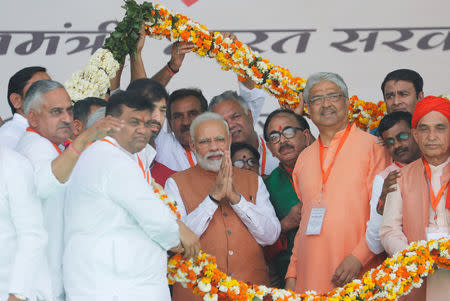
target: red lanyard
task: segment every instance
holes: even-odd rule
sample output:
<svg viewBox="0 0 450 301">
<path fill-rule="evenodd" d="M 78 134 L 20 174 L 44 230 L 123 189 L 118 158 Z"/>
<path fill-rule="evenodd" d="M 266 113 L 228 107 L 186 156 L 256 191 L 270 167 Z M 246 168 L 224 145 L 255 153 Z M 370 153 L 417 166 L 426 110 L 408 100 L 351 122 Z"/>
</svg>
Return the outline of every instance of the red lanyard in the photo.
<svg viewBox="0 0 450 301">
<path fill-rule="evenodd" d="M 145 169 L 141 160 L 138 154 L 135 155 L 137 155 L 139 167 L 140 167 L 143 173 L 145 180 L 146 178 L 147 183 L 150 183 L 150 180 L 149 171 L 145 172 Z M 110 145 L 117 146 L 114 143 L 104 138 L 99 140 L 105 142 L 112 144 Z"/>
<path fill-rule="evenodd" d="M 447 187 L 449 182 L 445 183 L 438 192 L 438 195 L 435 197 L 431 181 L 431 170 L 428 162 L 423 158 L 423 160 L 426 172 L 427 177 L 429 181 L 430 193 L 430 197 L 431 205 L 434 211 L 436 212 L 437 205 L 438 205 L 446 187 Z M 446 208 L 450 207 L 449 206 L 449 199 L 447 195 Z M 435 214 L 435 219 L 437 215 L 438 214 Z"/>
<path fill-rule="evenodd" d="M 56 150 L 57 150 L 58 154 L 61 154 L 62 152 L 56 144 L 50 141 Z M 31 132 L 33 132 L 41 136 L 42 138 L 42 135 L 41 135 L 35 130 L 29 127 L 26 130 L 26 131 Z"/>
<path fill-rule="evenodd" d="M 293 180 L 292 178 L 292 174 L 293 170 L 291 169 L 286 169 L 280 162 L 279 166 L 280 168 L 283 172 L 288 178 L 292 186 L 293 188 L 294 186 Z"/>
<path fill-rule="evenodd" d="M 326 183 L 331 170 L 333 166 L 337 156 L 341 149 L 344 143 L 348 137 L 352 124 L 349 124 L 347 127 L 345 132 L 342 138 L 341 138 L 335 154 L 333 159 L 328 168 L 325 172 L 323 166 L 323 159 L 324 147 L 321 141 L 320 136 L 319 139 L 319 144 L 320 160 L 320 164 L 322 176 L 322 190 Z"/>
<path fill-rule="evenodd" d="M 266 156 L 266 146 L 264 141 L 260 136 L 260 139 L 262 147 L 262 154 L 261 171 L 261 175 L 265 175 Z"/>
<path fill-rule="evenodd" d="M 190 167 L 194 167 L 195 165 L 191 152 L 187 149 L 185 149 L 186 154 L 190 165 Z"/>
<path fill-rule="evenodd" d="M 398 166 L 400 168 L 404 167 L 404 165 L 399 163 L 396 161 L 394 161 L 394 164 Z"/>
</svg>

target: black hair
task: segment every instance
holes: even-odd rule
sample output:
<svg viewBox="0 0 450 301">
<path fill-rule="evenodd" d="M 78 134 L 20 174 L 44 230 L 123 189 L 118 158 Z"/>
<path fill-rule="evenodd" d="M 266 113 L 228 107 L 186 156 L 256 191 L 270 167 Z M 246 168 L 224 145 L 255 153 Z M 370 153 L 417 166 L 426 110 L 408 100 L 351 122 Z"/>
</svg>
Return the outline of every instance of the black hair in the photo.
<svg viewBox="0 0 450 301">
<path fill-rule="evenodd" d="M 107 103 L 104 99 L 99 98 L 95 97 L 88 97 L 83 99 L 76 102 L 75 103 L 73 107 L 73 116 L 74 120 L 79 120 L 83 123 L 86 123 L 88 118 L 89 113 L 92 106 L 96 106 L 105 107 Z"/>
<path fill-rule="evenodd" d="M 232 158 L 237 151 L 244 149 L 248 149 L 254 156 L 257 160 L 258 162 L 260 158 L 260 154 L 259 153 L 254 147 L 247 143 L 241 142 L 236 142 L 231 144 L 230 153 L 230 157 Z"/>
<path fill-rule="evenodd" d="M 13 114 L 17 112 L 14 106 L 10 100 L 10 96 L 12 93 L 16 93 L 24 97 L 23 90 L 27 83 L 31 78 L 35 74 L 39 72 L 46 72 L 46 68 L 38 66 L 27 67 L 22 69 L 17 72 L 9 79 L 7 95 L 8 103 L 10 107 Z"/>
<path fill-rule="evenodd" d="M 380 122 L 378 129 L 380 136 L 386 131 L 393 127 L 396 124 L 401 121 L 405 121 L 407 125 L 411 128 L 411 123 L 412 117 L 411 113 L 404 111 L 396 111 L 386 115 Z"/>
<path fill-rule="evenodd" d="M 126 107 L 134 109 L 138 111 L 142 111 L 146 110 L 153 111 L 155 106 L 149 102 L 147 98 L 140 95 L 133 91 L 121 91 L 116 93 L 110 97 L 107 103 L 106 108 L 105 116 L 110 115 L 114 117 L 119 117 L 122 113 L 122 105 L 126 106 Z"/>
<path fill-rule="evenodd" d="M 179 89 L 171 93 L 168 100 L 167 107 L 167 111 L 166 115 L 168 120 L 171 120 L 171 105 L 178 100 L 189 96 L 193 96 L 197 98 L 199 100 L 201 108 L 201 113 L 205 112 L 206 111 L 208 107 L 208 103 L 206 99 L 202 93 L 200 89 L 190 88 L 182 88 L 184 89 Z"/>
<path fill-rule="evenodd" d="M 165 88 L 162 84 L 157 81 L 147 78 L 140 78 L 130 83 L 126 90 L 127 91 L 134 91 L 138 94 L 147 98 L 152 103 L 160 101 L 162 99 L 168 100 L 169 96 Z"/>
<path fill-rule="evenodd" d="M 270 113 L 265 122 L 263 131 L 265 140 L 268 141 L 268 134 L 270 133 L 267 133 L 269 124 L 274 117 L 280 114 L 288 114 L 294 116 L 299 124 L 299 126 L 302 130 L 306 130 L 306 129 L 310 130 L 310 127 L 308 123 L 304 117 L 293 112 L 293 111 L 286 109 L 278 109 Z"/>
<path fill-rule="evenodd" d="M 398 81 L 400 80 L 410 82 L 412 83 L 415 89 L 416 95 L 418 97 L 420 92 L 423 92 L 423 79 L 420 75 L 420 74 L 413 70 L 407 69 L 399 69 L 391 72 L 387 74 L 383 81 L 381 85 L 381 89 L 384 96 L 384 89 L 387 82 L 392 80 L 394 81 Z"/>
</svg>

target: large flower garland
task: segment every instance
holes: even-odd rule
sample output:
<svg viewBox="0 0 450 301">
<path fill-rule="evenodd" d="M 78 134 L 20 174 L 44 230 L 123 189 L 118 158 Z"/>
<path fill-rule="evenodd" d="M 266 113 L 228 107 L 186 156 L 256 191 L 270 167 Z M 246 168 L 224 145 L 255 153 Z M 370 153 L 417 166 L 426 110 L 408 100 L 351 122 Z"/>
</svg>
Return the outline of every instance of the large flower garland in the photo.
<svg viewBox="0 0 450 301">
<path fill-rule="evenodd" d="M 75 101 L 89 96 L 104 97 L 109 86 L 109 80 L 114 77 L 126 54 L 135 51 L 142 20 L 144 19 L 147 33 L 155 37 L 165 37 L 172 41 L 191 41 L 196 45 L 193 51 L 202 56 L 215 57 L 225 71 L 231 69 L 241 76 L 248 76 L 260 87 L 265 89 L 277 97 L 280 103 L 288 103 L 293 106 L 298 105 L 298 95 L 304 87 L 305 79 L 293 77 L 287 69 L 275 65 L 251 51 L 249 47 L 240 42 L 225 38 L 219 33 L 212 34 L 203 26 L 180 14 L 176 14 L 158 5 L 154 8 L 151 3 L 136 4 L 135 0 L 127 0 L 125 5 L 126 15 L 106 41 L 104 47 L 96 51 L 89 63 L 82 71 L 76 73 L 65 84 L 70 96 Z M 378 267 L 366 273 L 361 280 L 356 280 L 329 293 L 320 295 L 313 292 L 299 295 L 289 291 L 248 284 L 231 278 L 218 269 L 215 258 L 202 252 L 195 260 L 185 260 L 178 254 L 168 260 L 168 277 L 170 282 L 179 282 L 207 300 L 361 300 L 394 299 L 411 291 L 413 287 L 420 287 L 423 278 L 438 268 L 450 269 L 449 239 L 442 239 L 438 241 L 412 243 L 408 249 L 398 253 Z M 380 102 L 376 105 L 353 96 L 350 100 L 349 119 L 355 121 L 358 126 L 364 129 L 371 129 L 377 126 L 385 112 L 384 104 Z M 167 206 L 180 218 L 175 202 L 169 199 L 164 192 L 157 189 L 154 191 Z"/>
</svg>

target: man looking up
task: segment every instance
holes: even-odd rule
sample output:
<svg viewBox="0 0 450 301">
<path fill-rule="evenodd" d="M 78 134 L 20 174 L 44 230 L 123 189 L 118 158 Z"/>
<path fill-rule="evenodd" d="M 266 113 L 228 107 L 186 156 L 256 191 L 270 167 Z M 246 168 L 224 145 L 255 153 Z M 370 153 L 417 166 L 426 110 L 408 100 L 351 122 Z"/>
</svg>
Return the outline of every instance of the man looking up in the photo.
<svg viewBox="0 0 450 301">
<path fill-rule="evenodd" d="M 270 245 L 278 238 L 280 231 L 280 225 L 270 202 L 268 193 L 261 178 L 254 172 L 232 166 L 229 150 L 231 139 L 227 124 L 220 115 L 210 112 L 201 114 L 195 119 L 190 128 L 191 139 L 191 147 L 194 151 L 199 165 L 175 174 L 166 181 L 166 191 L 177 203 L 183 220 L 190 229 L 199 236 L 204 251 L 216 257 L 219 268 L 227 274 L 243 281 L 268 285 L 268 273 L 261 246 Z M 173 300 L 200 300 L 201 298 L 184 289 L 178 285 L 174 285 L 174 291 Z"/>
<path fill-rule="evenodd" d="M 263 176 L 267 176 L 275 169 L 279 162 L 267 148 L 263 138 L 258 136 L 254 129 L 253 122 L 252 112 L 243 98 L 233 91 L 226 91 L 212 98 L 208 110 L 219 114 L 227 121 L 232 139 L 232 143 L 239 142 L 244 142 L 249 144 L 259 151 L 260 155 L 260 174 Z"/>
<path fill-rule="evenodd" d="M 412 134 L 424 156 L 401 169 L 401 175 L 397 182 L 396 190 L 387 195 L 383 218 L 379 234 L 383 245 L 387 253 L 391 255 L 406 248 L 410 243 L 415 241 L 437 239 L 444 237 L 449 237 L 450 215 L 450 200 L 448 190 L 450 175 L 450 101 L 440 97 L 428 96 L 418 102 L 412 118 Z M 434 274 L 427 276 L 426 284 L 415 290 L 408 296 L 407 300 L 447 300 L 450 293 L 450 270 L 437 270 Z"/>
<path fill-rule="evenodd" d="M 0 128 L 0 145 L 13 149 L 15 148 L 19 140 L 24 133 L 28 125 L 24 111 L 24 99 L 28 90 L 33 83 L 39 80 L 49 80 L 50 78 L 44 67 L 27 67 L 20 70 L 11 77 L 8 84 L 8 102 L 14 117 Z"/>
<path fill-rule="evenodd" d="M 67 189 L 65 215 L 64 283 L 69 300 L 94 300 L 170 300 L 167 278 L 167 250 L 182 252 L 180 241 L 187 257 L 195 257 L 200 249 L 197 237 L 181 222 L 176 220 L 176 216 L 169 209 L 154 193 L 143 168 L 136 159 L 136 154 L 146 147 L 152 133 L 152 122 L 151 115 L 153 107 L 147 99 L 132 92 L 128 91 L 114 94 L 109 100 L 106 109 L 107 118 L 113 116 L 123 122 L 124 126 L 103 139 L 97 141 L 84 152 L 75 168 Z"/>
<path fill-rule="evenodd" d="M 381 222 L 387 194 L 395 190 L 395 186 L 400 175 L 400 168 L 420 158 L 421 152 L 411 133 L 411 122 L 412 116 L 409 112 L 397 111 L 387 115 L 382 119 L 378 128 L 386 150 L 393 159 L 393 163 L 379 174 L 375 176 L 372 187 L 372 197 L 370 203 L 371 208 L 370 219 L 367 224 L 366 237 L 367 243 L 370 249 L 373 253 L 378 254 L 384 251 L 379 236 L 379 229 Z"/>
<path fill-rule="evenodd" d="M 381 88 L 386 106 L 387 114 L 397 111 L 404 111 L 408 112 L 412 115 L 414 112 L 415 105 L 424 97 L 423 88 L 423 79 L 416 71 L 408 69 L 399 69 L 388 73 L 381 84 Z M 377 127 L 370 132 L 375 135 L 380 136 Z"/>
<path fill-rule="evenodd" d="M 278 109 L 270 114 L 267 118 L 264 127 L 264 137 L 268 147 L 274 156 L 280 160 L 279 166 L 273 170 L 269 177 L 265 181 L 266 187 L 270 194 L 270 198 L 271 202 L 274 207 L 281 224 L 281 234 L 280 239 L 286 240 L 287 244 L 287 249 L 279 251 L 278 255 L 274 258 L 269 266 L 275 270 L 277 280 L 275 284 L 279 287 L 284 288 L 286 271 L 288 267 L 294 243 L 294 239 L 301 219 L 301 210 L 302 204 L 295 192 L 293 185 L 292 173 L 298 157 L 302 151 L 314 141 L 309 129 L 307 121 L 301 116 L 296 114 L 292 111 L 283 109 Z"/>
<path fill-rule="evenodd" d="M 302 217 L 295 241 L 293 252 L 286 277 L 286 287 L 301 292 L 312 290 L 322 293 L 327 292 L 337 286 L 341 286 L 351 281 L 367 269 L 367 263 L 375 256 L 369 249 L 365 240 L 365 227 L 369 218 L 371 189 L 373 178 L 389 164 L 383 147 L 377 143 L 375 137 L 356 128 L 356 124 L 349 124 L 348 119 L 349 98 L 347 86 L 341 77 L 335 73 L 315 73 L 309 77 L 304 92 L 304 97 L 313 122 L 318 127 L 320 134 L 319 139 L 301 153 L 294 168 L 293 177 L 294 188 L 303 204 L 301 213 Z"/>
<path fill-rule="evenodd" d="M 80 154 L 87 147 L 89 142 L 103 138 L 108 132 L 120 130 L 123 126 L 123 122 L 115 118 L 110 117 L 102 119 L 75 139 L 64 152 L 59 147 L 72 135 L 73 109 L 70 98 L 63 86 L 58 82 L 47 80 L 41 80 L 31 85 L 25 98 L 23 110 L 28 119 L 29 127 L 16 146 L 17 151 L 21 153 L 30 160 L 34 170 L 34 178 L 37 196 L 41 201 L 43 209 L 44 224 L 49 236 L 48 249 L 48 257 L 52 282 L 53 296 L 60 301 L 64 299 L 61 270 L 63 238 L 63 206 L 65 185 Z"/>
</svg>

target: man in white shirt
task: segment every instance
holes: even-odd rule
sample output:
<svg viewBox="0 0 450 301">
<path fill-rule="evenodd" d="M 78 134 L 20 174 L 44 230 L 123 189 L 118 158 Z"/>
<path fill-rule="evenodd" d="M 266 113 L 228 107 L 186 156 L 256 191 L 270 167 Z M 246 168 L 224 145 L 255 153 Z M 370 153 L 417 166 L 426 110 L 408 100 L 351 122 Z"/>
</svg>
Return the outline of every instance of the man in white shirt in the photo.
<svg viewBox="0 0 450 301">
<path fill-rule="evenodd" d="M 267 147 L 263 138 L 264 137 L 259 136 L 254 129 L 254 123 L 253 114 L 245 100 L 234 91 L 226 91 L 212 98 L 208 110 L 219 114 L 228 122 L 233 143 L 238 142 L 244 142 L 249 144 L 259 151 L 260 155 L 260 174 L 263 176 L 268 176 L 277 166 L 278 168 L 279 161 L 271 152 Z"/>
<path fill-rule="evenodd" d="M 63 210 L 65 185 L 80 154 L 86 148 L 90 142 L 105 137 L 109 131 L 120 130 L 123 126 L 123 122 L 112 117 L 103 119 L 81 134 L 63 152 L 61 145 L 72 135 L 73 109 L 70 98 L 63 86 L 58 82 L 47 80 L 41 80 L 31 85 L 25 98 L 23 110 L 28 119 L 30 125 L 16 146 L 17 151 L 29 159 L 34 169 L 34 178 L 37 196 L 41 201 L 43 209 L 44 225 L 48 233 L 48 244 L 47 253 L 52 281 L 53 296 L 59 300 L 64 300 L 64 294 L 61 269 L 63 238 Z"/>
<path fill-rule="evenodd" d="M 181 251 L 180 240 L 187 257 L 195 256 L 199 251 L 198 237 L 189 230 L 183 223 L 176 220 L 176 216 L 169 209 L 154 193 L 144 169 L 138 162 L 136 154 L 144 149 L 151 135 L 151 112 L 153 107 L 146 98 L 129 91 L 114 94 L 109 100 L 106 109 L 106 113 L 123 121 L 125 127 L 96 142 L 83 153 L 73 171 L 66 193 L 64 267 L 64 282 L 69 300 L 171 300 L 166 276 L 167 270 L 167 250 Z"/>
<path fill-rule="evenodd" d="M 379 124 L 378 131 L 384 144 L 386 150 L 393 159 L 393 163 L 374 178 L 372 189 L 372 195 L 370 203 L 371 208 L 370 219 L 367 223 L 366 238 L 367 243 L 371 251 L 376 254 L 382 253 L 384 249 L 381 243 L 379 235 L 379 229 L 383 216 L 384 206 L 387 194 L 396 190 L 395 186 L 400 175 L 400 168 L 420 158 L 421 152 L 411 133 L 411 122 L 412 116 L 409 112 L 403 111 L 397 111 L 389 114 L 384 117 Z"/>
<path fill-rule="evenodd" d="M 268 271 L 263 255 L 262 246 L 273 244 L 279 235 L 281 227 L 269 199 L 269 194 L 265 187 L 262 178 L 252 171 L 237 168 L 232 166 L 229 150 L 231 141 L 227 123 L 221 116 L 215 113 L 208 112 L 200 115 L 194 120 L 190 128 L 191 144 L 198 162 L 196 166 L 175 174 L 166 181 L 166 193 L 177 202 L 182 219 L 191 230 L 199 236 L 204 251 L 216 257 L 219 268 L 229 275 L 243 281 L 268 285 Z M 199 300 L 199 296 L 195 297 L 190 293 L 175 284 L 173 300 Z"/>
<path fill-rule="evenodd" d="M 20 138 L 24 134 L 28 124 L 24 111 L 23 104 L 25 96 L 28 90 L 33 83 L 39 80 L 49 80 L 50 78 L 44 67 L 27 67 L 20 70 L 11 77 L 8 84 L 8 103 L 10 106 L 13 115 L 12 119 L 5 123 L 0 129 L 0 145 L 13 149 L 15 148 Z"/>
<path fill-rule="evenodd" d="M 0 299 L 10 301 L 27 300 L 35 300 L 39 290 L 45 295 L 39 295 L 50 301 L 51 291 L 44 292 L 35 285 L 43 274 L 41 263 L 45 261 L 45 251 L 47 240 L 47 235 L 44 229 L 41 204 L 35 195 L 32 168 L 27 159 L 14 151 L 0 146 L 0 268 Z"/>
</svg>

